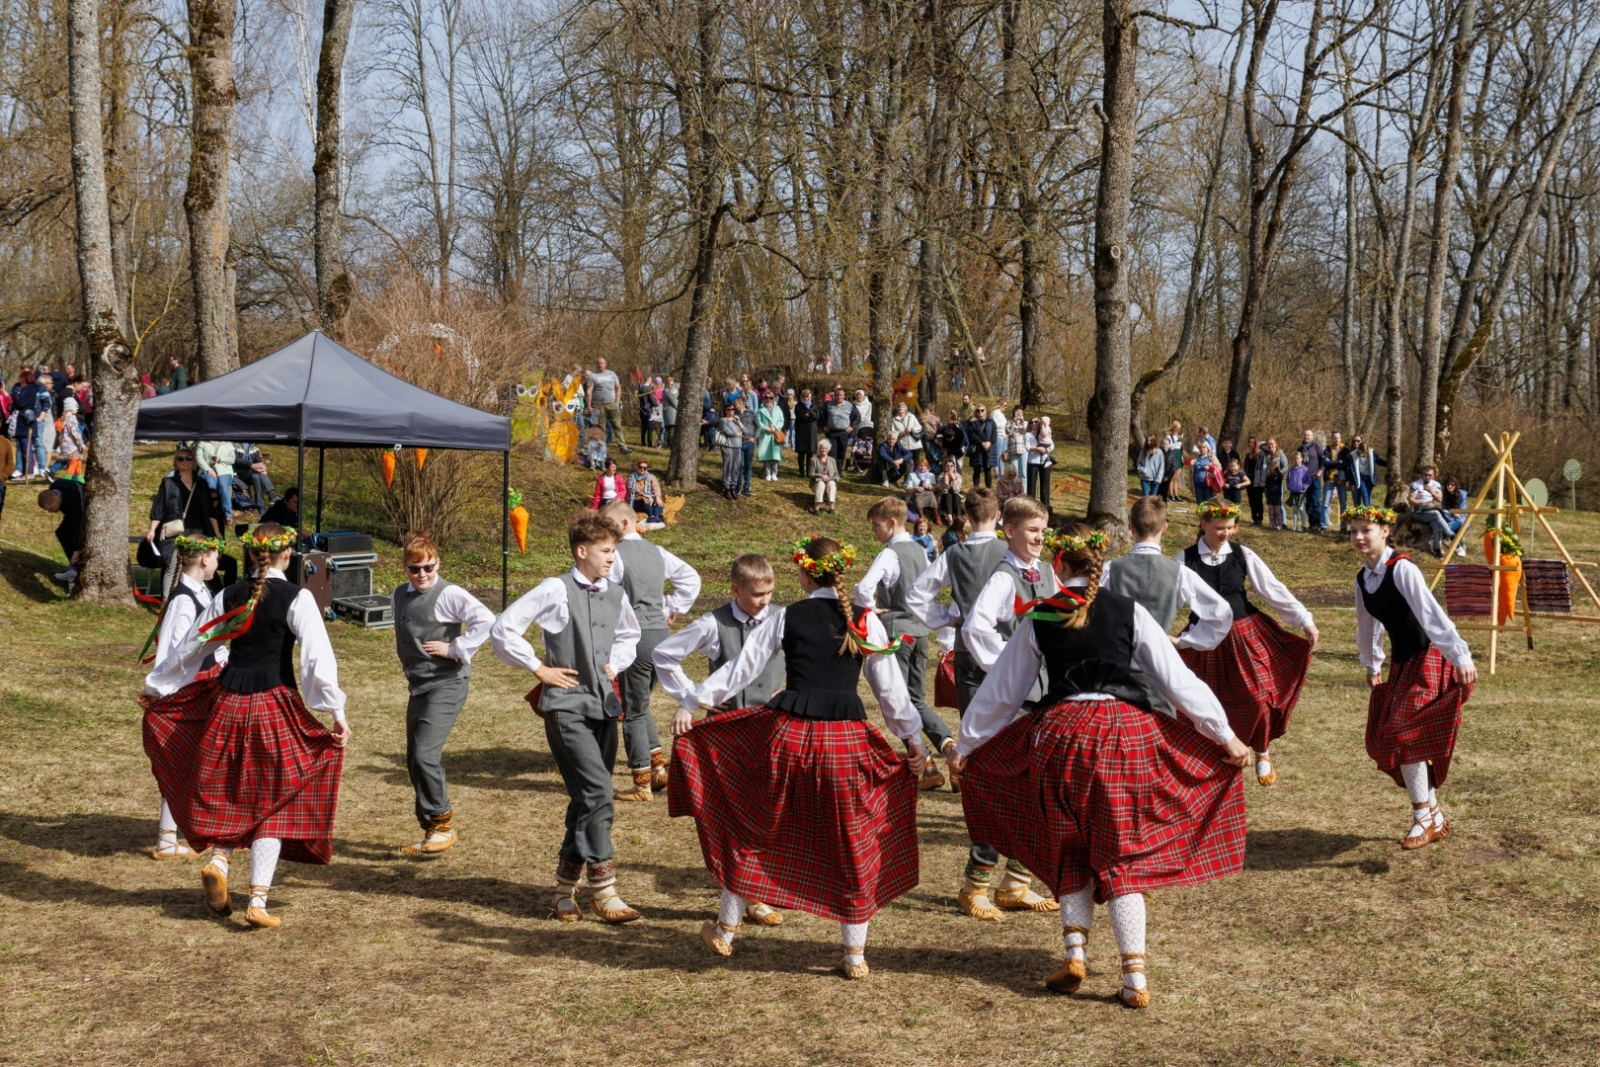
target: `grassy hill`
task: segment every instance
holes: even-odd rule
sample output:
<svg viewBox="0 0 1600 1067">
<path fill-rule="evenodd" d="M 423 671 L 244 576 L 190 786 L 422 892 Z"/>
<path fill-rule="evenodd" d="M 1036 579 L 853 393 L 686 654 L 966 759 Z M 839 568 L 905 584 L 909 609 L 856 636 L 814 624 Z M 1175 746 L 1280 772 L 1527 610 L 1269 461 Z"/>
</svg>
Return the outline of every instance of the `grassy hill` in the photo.
<svg viewBox="0 0 1600 1067">
<path fill-rule="evenodd" d="M 953 902 L 967 842 L 959 799 L 944 790 L 921 798 L 922 884 L 873 920 L 867 984 L 839 980 L 836 927 L 796 913 L 778 930 L 745 930 L 730 961 L 710 957 L 696 935 L 717 900 L 690 822 L 667 819 L 665 802 L 621 808 L 616 826 L 622 892 L 647 918 L 622 929 L 546 919 L 565 800 L 539 724 L 520 697 L 533 682 L 483 653 L 446 759 L 462 844 L 432 865 L 403 862 L 394 851 L 416 835 L 404 765 L 404 688 L 389 635 L 332 626 L 354 734 L 345 769 L 333 866 L 281 866 L 272 901 L 285 926 L 272 933 L 208 918 L 199 898 L 198 865 L 148 860 L 158 798 L 140 743 L 137 654 L 153 614 L 67 602 L 48 576 L 62 566 L 47 517 L 16 487 L 0 526 L 0 633 L 10 660 L 0 676 L 0 948 L 0 1062 L 20 1064 L 500 1064 L 530 1054 L 550 1063 L 795 1064 L 1245 1064 L 1592 1063 L 1600 1040 L 1600 905 L 1596 799 L 1600 778 L 1600 682 L 1593 625 L 1541 622 L 1534 651 L 1513 638 L 1469 705 L 1444 803 L 1458 830 L 1447 843 L 1407 854 L 1395 845 L 1409 818 L 1404 795 L 1371 767 L 1361 746 L 1367 694 L 1355 655 L 1349 593 L 1356 557 L 1339 539 L 1248 530 L 1242 535 L 1318 612 L 1324 639 L 1288 736 L 1276 746 L 1280 784 L 1247 790 L 1251 833 L 1246 872 L 1229 880 L 1151 896 L 1150 974 L 1155 1006 L 1140 1015 L 1117 1007 L 1115 951 L 1103 910 L 1096 918 L 1085 996 L 1064 1000 L 1041 991 L 1062 946 L 1054 916 L 1012 916 L 994 927 L 966 920 Z M 837 517 L 810 518 L 792 465 L 779 484 L 755 482 L 755 499 L 731 504 L 706 487 L 690 494 L 676 526 L 652 536 L 706 575 L 700 610 L 719 602 L 729 561 L 738 551 L 765 551 L 779 564 L 781 601 L 799 594 L 783 548 L 814 529 L 870 546 L 863 512 L 880 489 L 847 484 Z M 535 516 L 527 555 L 512 555 L 512 597 L 566 566 L 564 519 L 593 487 L 586 471 L 556 470 L 519 452 L 513 474 Z M 486 499 L 444 561 L 452 580 L 498 594 L 498 508 Z M 353 458 L 329 459 L 326 527 L 371 526 L 376 511 L 371 483 Z M 1553 521 L 1580 559 L 1600 560 L 1600 516 L 1559 514 Z M 168 453 L 150 450 L 137 460 L 136 527 Z M 395 548 L 381 545 L 380 589 L 401 580 Z M 1169 549 L 1193 537 L 1193 514 L 1178 512 Z M 1057 472 L 1086 471 L 1087 455 L 1068 448 Z M 672 709 L 661 698 L 653 710 L 663 730 Z"/>
</svg>

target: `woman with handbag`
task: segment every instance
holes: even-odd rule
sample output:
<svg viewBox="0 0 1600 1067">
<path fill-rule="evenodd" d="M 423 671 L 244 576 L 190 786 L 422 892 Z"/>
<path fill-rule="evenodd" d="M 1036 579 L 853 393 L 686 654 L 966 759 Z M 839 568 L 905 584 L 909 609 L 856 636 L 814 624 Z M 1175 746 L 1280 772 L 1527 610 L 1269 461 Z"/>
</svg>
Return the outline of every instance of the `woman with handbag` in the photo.
<svg viewBox="0 0 1600 1067">
<path fill-rule="evenodd" d="M 777 403 L 776 394 L 769 390 L 764 396 L 758 412 L 757 458 L 763 463 L 765 481 L 777 481 L 783 446 L 787 440 L 785 429 L 786 416 Z"/>
<path fill-rule="evenodd" d="M 163 569 L 163 597 L 168 592 L 175 576 L 176 554 L 173 549 L 174 539 L 188 531 L 198 531 L 205 537 L 223 537 L 220 520 L 212 512 L 209 492 L 197 474 L 194 450 L 181 446 L 175 453 L 173 470 L 164 478 L 152 500 L 148 532 L 137 553 L 139 565 Z"/>
</svg>

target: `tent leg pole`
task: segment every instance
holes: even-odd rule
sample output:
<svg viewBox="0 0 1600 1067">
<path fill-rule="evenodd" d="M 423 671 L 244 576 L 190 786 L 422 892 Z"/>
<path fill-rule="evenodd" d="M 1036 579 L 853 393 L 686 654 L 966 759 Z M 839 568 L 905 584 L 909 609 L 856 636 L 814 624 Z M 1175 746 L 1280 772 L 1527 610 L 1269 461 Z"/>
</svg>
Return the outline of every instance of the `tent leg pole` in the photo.
<svg viewBox="0 0 1600 1067">
<path fill-rule="evenodd" d="M 323 521 L 323 495 L 325 448 L 319 447 L 318 466 L 316 533 L 321 534 Z"/>
<path fill-rule="evenodd" d="M 502 612 L 508 608 L 509 521 L 509 511 L 507 504 L 509 493 L 510 453 L 509 448 L 503 455 L 503 484 L 501 498 L 502 522 Z"/>
<path fill-rule="evenodd" d="M 303 525 L 305 495 L 305 446 L 303 440 L 298 444 L 296 526 L 297 530 L 302 529 Z"/>
</svg>

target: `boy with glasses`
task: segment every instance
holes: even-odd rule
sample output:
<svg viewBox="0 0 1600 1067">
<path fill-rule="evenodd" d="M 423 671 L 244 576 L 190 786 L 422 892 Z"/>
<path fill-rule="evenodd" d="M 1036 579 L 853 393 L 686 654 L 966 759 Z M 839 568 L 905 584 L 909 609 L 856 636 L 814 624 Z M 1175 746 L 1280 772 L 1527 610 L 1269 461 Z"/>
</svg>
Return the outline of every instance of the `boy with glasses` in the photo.
<svg viewBox="0 0 1600 1067">
<path fill-rule="evenodd" d="M 434 542 L 424 533 L 412 533 L 403 544 L 403 557 L 409 580 L 394 590 L 391 601 L 397 652 L 410 692 L 406 713 L 407 772 L 415 793 L 415 813 L 424 834 L 421 841 L 402 847 L 401 855 L 430 859 L 452 848 L 457 840 L 442 762 L 442 749 L 466 700 L 472 655 L 487 639 L 496 617 L 484 604 L 460 587 L 445 581 L 439 573 L 439 556 Z"/>
</svg>

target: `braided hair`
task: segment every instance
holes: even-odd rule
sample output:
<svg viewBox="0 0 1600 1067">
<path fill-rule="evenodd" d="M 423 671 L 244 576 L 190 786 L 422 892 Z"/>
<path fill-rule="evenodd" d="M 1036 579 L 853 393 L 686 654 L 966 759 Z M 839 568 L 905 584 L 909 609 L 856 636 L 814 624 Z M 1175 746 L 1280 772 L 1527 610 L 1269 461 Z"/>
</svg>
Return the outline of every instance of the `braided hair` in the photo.
<svg viewBox="0 0 1600 1067">
<path fill-rule="evenodd" d="M 852 618 L 842 596 L 832 599 L 842 623 L 843 635 L 838 654 L 860 659 L 864 654 L 859 642 L 851 628 Z M 806 555 L 813 559 L 821 560 L 840 551 L 842 546 L 836 540 L 820 536 L 811 538 L 805 549 Z M 819 570 L 808 574 L 817 585 L 830 588 L 837 588 L 839 573 L 832 571 Z"/>
<path fill-rule="evenodd" d="M 251 586 L 250 599 L 261 603 L 267 581 L 267 571 L 277 557 L 287 554 L 292 550 L 286 549 L 277 553 L 253 547 L 248 550 L 248 555 L 255 568 Z M 257 535 L 270 537 L 287 533 L 286 528 L 276 523 L 263 523 L 256 526 L 252 532 Z"/>
<path fill-rule="evenodd" d="M 1103 549 L 1091 546 L 1076 549 L 1063 549 L 1057 553 L 1053 562 L 1058 577 L 1086 577 L 1088 582 L 1083 606 L 1069 617 L 1063 625 L 1069 628 L 1082 628 L 1087 624 L 1092 606 L 1100 585 L 1104 560 Z M 1077 538 L 1088 538 L 1097 531 L 1084 523 L 1071 523 L 1060 528 L 1057 532 L 1061 536 Z"/>
</svg>

